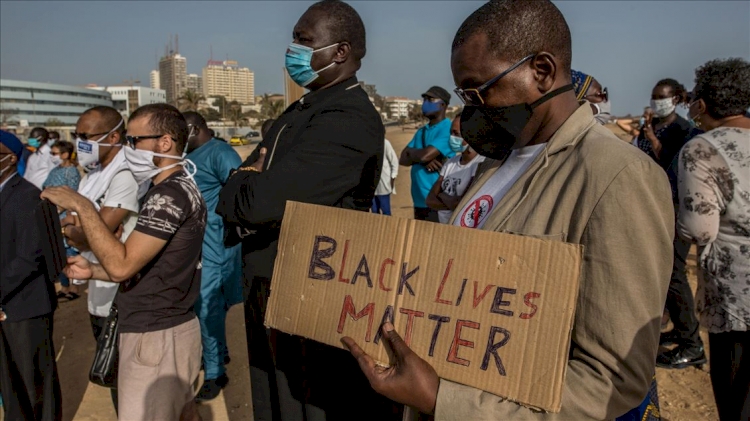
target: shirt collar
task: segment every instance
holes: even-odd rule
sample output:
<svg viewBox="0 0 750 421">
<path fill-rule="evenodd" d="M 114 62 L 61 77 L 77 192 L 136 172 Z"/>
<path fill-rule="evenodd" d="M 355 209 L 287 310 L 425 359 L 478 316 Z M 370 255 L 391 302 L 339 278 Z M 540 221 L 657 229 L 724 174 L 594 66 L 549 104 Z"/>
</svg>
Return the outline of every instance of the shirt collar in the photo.
<svg viewBox="0 0 750 421">
<path fill-rule="evenodd" d="M 0 191 L 2 191 L 8 182 L 18 175 L 17 171 L 13 173 L 1 183 L 0 184 Z"/>
<path fill-rule="evenodd" d="M 598 124 L 594 118 L 592 108 L 585 102 L 563 123 L 548 142 L 548 155 L 552 155 L 570 146 L 576 145 L 592 127 Z"/>
<path fill-rule="evenodd" d="M 357 87 L 359 83 L 355 75 L 335 85 L 328 88 L 310 92 L 303 96 L 299 101 L 301 104 L 308 105 L 312 104 L 316 102 L 350 89 Z"/>
</svg>

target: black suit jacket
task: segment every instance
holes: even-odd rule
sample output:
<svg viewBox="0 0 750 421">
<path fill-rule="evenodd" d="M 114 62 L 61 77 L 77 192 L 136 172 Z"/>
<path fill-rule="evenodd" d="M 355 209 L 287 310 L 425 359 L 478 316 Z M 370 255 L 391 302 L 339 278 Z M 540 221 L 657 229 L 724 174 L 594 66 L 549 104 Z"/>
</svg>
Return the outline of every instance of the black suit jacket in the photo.
<svg viewBox="0 0 750 421">
<path fill-rule="evenodd" d="M 44 213 L 57 214 L 48 202 L 43 202 L 40 198 L 40 190 L 18 175 L 14 175 L 0 191 L 0 303 L 7 316 L 7 321 L 16 322 L 51 313 L 55 310 L 57 303 L 53 281 L 57 274 L 50 276 L 48 266 L 53 266 L 44 252 L 51 249 L 50 245 L 55 245 L 56 238 L 44 229 Z M 49 228 L 60 231 L 58 219 L 57 226 Z"/>
</svg>

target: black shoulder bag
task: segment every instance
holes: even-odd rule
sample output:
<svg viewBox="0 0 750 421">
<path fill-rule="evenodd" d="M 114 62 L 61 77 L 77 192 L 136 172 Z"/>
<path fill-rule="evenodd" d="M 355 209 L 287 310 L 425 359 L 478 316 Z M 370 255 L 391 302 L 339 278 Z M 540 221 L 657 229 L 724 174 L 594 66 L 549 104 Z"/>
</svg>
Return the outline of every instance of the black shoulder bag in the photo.
<svg viewBox="0 0 750 421">
<path fill-rule="evenodd" d="M 118 346 L 119 344 L 118 319 L 118 313 L 116 305 L 113 301 L 110 312 L 106 319 L 105 324 L 97 340 L 97 346 L 96 351 L 89 375 L 89 379 L 92 383 L 109 388 L 117 388 L 117 377 L 119 354 Z"/>
</svg>

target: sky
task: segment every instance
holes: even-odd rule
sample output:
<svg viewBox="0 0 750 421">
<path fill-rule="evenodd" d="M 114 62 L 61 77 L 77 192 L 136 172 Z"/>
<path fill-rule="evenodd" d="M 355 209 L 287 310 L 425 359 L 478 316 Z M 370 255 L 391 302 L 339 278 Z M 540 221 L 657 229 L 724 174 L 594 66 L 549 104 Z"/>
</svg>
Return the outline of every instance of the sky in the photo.
<svg viewBox="0 0 750 421">
<path fill-rule="evenodd" d="M 145 87 L 171 34 L 179 34 L 179 52 L 187 58 L 188 72 L 200 74 L 212 50 L 214 60 L 232 59 L 254 71 L 256 95 L 268 92 L 283 92 L 282 66 L 294 24 L 312 2 L 308 1 L 4 1 L 0 2 L 0 78 L 79 85 L 89 84 L 116 85 L 127 79 L 139 79 Z M 650 91 L 658 80 L 668 77 L 677 79 L 689 89 L 693 87 L 694 69 L 709 60 L 717 58 L 740 57 L 750 60 L 750 1 L 554 1 L 564 15 L 572 31 L 573 68 L 592 75 L 608 88 L 614 116 L 641 112 L 650 99 Z M 363 18 L 367 32 L 367 53 L 358 76 L 360 80 L 376 85 L 379 95 L 417 97 L 433 84 L 450 90 L 455 87 L 449 66 L 451 41 L 462 21 L 484 2 L 478 1 L 381 1 L 350 1 Z"/>
</svg>

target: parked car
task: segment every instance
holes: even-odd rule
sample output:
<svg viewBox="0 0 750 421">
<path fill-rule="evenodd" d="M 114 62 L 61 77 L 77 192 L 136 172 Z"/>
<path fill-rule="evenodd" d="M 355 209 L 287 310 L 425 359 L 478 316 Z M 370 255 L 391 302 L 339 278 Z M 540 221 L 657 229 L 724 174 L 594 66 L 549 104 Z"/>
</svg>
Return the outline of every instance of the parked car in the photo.
<svg viewBox="0 0 750 421">
<path fill-rule="evenodd" d="M 260 138 L 261 136 L 260 132 L 254 130 L 250 130 L 245 136 L 245 138 L 249 140 L 251 139 Z"/>
<path fill-rule="evenodd" d="M 239 146 L 246 145 L 250 144 L 250 140 L 245 137 L 237 135 L 231 137 L 229 144 L 232 146 Z"/>
</svg>

